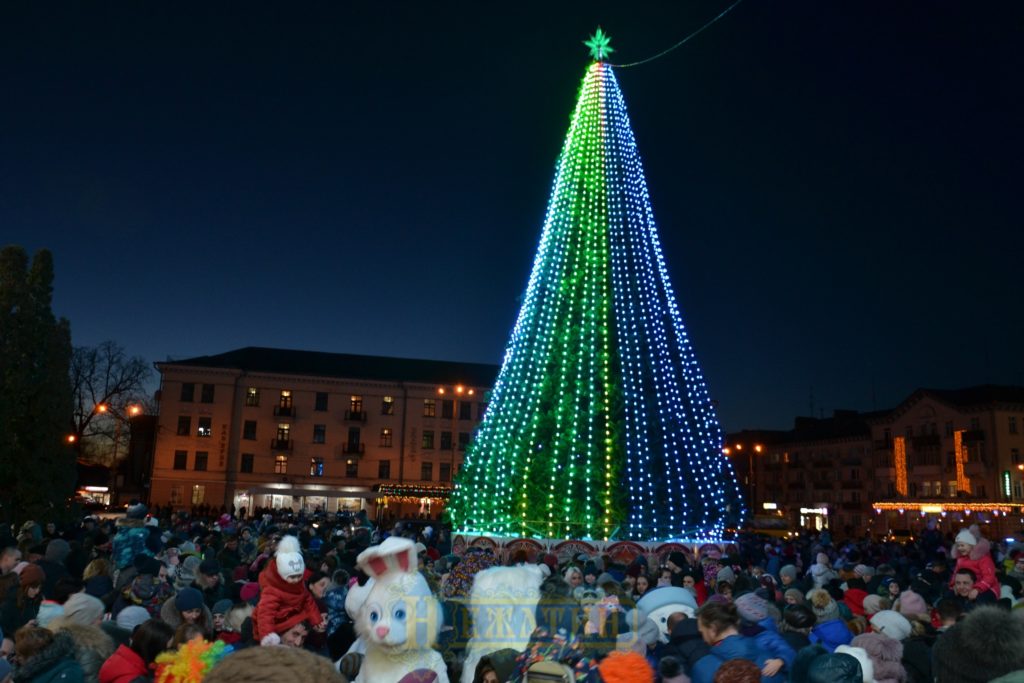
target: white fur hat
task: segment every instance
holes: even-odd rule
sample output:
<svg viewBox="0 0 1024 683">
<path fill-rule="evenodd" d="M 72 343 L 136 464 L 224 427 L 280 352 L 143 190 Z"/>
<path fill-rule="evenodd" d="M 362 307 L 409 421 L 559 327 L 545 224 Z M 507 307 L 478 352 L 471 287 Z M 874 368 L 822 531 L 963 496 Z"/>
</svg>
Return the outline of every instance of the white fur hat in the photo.
<svg viewBox="0 0 1024 683">
<path fill-rule="evenodd" d="M 293 536 L 283 536 L 278 543 L 276 551 L 276 565 L 279 575 L 283 578 L 304 574 L 305 566 L 298 539 Z"/>
<path fill-rule="evenodd" d="M 978 544 L 977 538 L 967 529 L 962 529 L 957 535 L 955 539 L 955 543 L 962 543 L 968 545 L 974 546 Z"/>
</svg>

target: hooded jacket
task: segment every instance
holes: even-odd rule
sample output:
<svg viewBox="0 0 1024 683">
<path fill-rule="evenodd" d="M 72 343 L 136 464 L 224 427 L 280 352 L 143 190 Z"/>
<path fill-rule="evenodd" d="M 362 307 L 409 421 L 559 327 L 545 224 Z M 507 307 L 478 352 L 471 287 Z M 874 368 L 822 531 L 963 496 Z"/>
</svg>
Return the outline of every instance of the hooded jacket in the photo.
<svg viewBox="0 0 1024 683">
<path fill-rule="evenodd" d="M 84 679 L 81 667 L 75 659 L 75 645 L 70 635 L 65 632 L 58 632 L 55 636 L 53 643 L 22 664 L 15 673 L 13 679 L 14 683 L 83 683 Z"/>
<path fill-rule="evenodd" d="M 130 683 L 140 677 L 149 677 L 151 673 L 142 657 L 125 645 L 121 645 L 101 667 L 99 673 L 99 683 Z"/>
<path fill-rule="evenodd" d="M 958 557 L 954 572 L 950 579 L 949 586 L 951 590 L 954 584 L 956 571 L 963 568 L 970 569 L 977 577 L 974 586 L 980 593 L 987 591 L 991 592 L 998 601 L 1000 597 L 1000 586 L 995 574 L 995 566 L 990 554 L 990 544 L 986 539 L 980 538 L 978 544 L 972 547 L 968 555 Z"/>
<path fill-rule="evenodd" d="M 259 576 L 260 597 L 252 616 L 254 638 L 258 641 L 272 633 L 280 634 L 302 621 L 307 621 L 313 626 L 320 624 L 322 620 L 321 613 L 304 582 L 289 583 L 279 575 L 276 561 L 269 561 Z"/>
<path fill-rule="evenodd" d="M 52 626 L 57 627 L 56 633 L 67 633 L 71 638 L 74 645 L 74 656 L 82 671 L 83 680 L 87 683 L 97 683 L 99 671 L 105 660 L 113 654 L 115 647 L 112 639 L 100 627 L 69 622 L 63 619 L 57 619 Z"/>
<path fill-rule="evenodd" d="M 732 635 L 711 646 L 709 653 L 696 662 L 691 675 L 692 683 L 713 683 L 717 671 L 724 662 L 734 659 L 745 659 L 755 662 L 759 667 L 763 667 L 766 661 L 772 658 L 770 654 L 761 648 L 754 639 L 748 638 L 738 635 Z M 779 683 L 786 680 L 786 676 L 781 672 L 772 677 L 761 676 L 762 683 Z"/>
<path fill-rule="evenodd" d="M 834 652 L 839 645 L 849 645 L 853 639 L 853 634 L 841 619 L 832 619 L 817 624 L 812 629 L 808 637 L 811 643 L 819 643 L 825 647 L 829 652 Z"/>
</svg>

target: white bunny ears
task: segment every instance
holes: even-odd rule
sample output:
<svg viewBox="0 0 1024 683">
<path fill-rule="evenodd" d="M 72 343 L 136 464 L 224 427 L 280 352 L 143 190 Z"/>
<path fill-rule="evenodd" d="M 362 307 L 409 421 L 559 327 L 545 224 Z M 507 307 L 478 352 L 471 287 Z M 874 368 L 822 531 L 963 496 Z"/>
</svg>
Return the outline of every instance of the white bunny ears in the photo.
<svg viewBox="0 0 1024 683">
<path fill-rule="evenodd" d="M 368 548 L 357 556 L 357 566 L 370 577 L 379 579 L 383 575 L 393 573 L 415 573 L 418 568 L 418 560 L 415 545 L 411 540 L 403 538 L 392 536 L 379 545 Z"/>
</svg>

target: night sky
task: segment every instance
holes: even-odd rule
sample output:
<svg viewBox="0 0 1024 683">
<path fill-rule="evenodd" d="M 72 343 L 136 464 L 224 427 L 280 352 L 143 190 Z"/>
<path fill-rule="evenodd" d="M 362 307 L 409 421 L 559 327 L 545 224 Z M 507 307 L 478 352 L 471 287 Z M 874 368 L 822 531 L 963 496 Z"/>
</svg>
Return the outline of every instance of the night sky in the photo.
<svg viewBox="0 0 1024 683">
<path fill-rule="evenodd" d="M 0 242 L 50 248 L 56 257 L 55 311 L 70 319 L 76 345 L 112 339 L 152 361 L 215 353 L 249 345 L 499 363 L 529 273 L 559 152 L 589 55 L 582 43 L 599 23 L 613 38 L 613 63 L 641 60 L 677 42 L 731 3 L 700 2 L 341 2 L 89 3 L 8 2 L 0 5 Z M 1021 187 L 1024 51 L 1024 3 L 851 1 L 846 2 L 745 0 L 728 16 L 678 50 L 647 65 L 617 71 L 644 162 L 668 266 L 688 329 L 726 430 L 788 427 L 797 414 L 890 407 L 918 387 L 1024 382 Z"/>
</svg>

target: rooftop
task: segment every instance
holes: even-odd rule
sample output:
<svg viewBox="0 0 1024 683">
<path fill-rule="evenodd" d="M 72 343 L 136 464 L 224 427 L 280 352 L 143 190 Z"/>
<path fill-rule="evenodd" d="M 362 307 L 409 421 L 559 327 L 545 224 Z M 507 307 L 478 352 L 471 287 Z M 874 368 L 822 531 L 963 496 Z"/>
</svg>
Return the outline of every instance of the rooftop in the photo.
<svg viewBox="0 0 1024 683">
<path fill-rule="evenodd" d="M 500 369 L 498 365 L 349 354 L 256 347 L 246 347 L 219 354 L 155 363 L 160 371 L 167 367 L 200 367 L 243 370 L 242 371 L 366 380 L 401 381 L 430 384 L 464 384 L 474 386 L 492 387 Z"/>
</svg>

